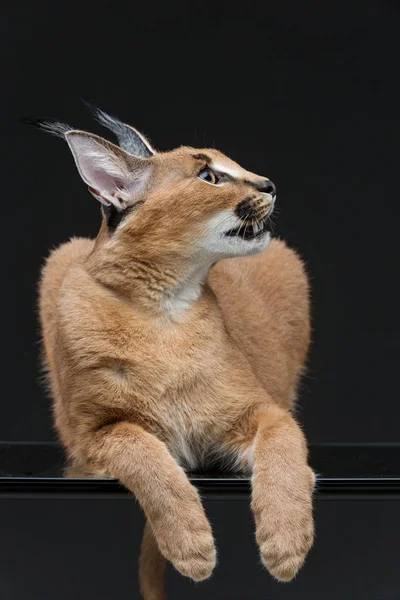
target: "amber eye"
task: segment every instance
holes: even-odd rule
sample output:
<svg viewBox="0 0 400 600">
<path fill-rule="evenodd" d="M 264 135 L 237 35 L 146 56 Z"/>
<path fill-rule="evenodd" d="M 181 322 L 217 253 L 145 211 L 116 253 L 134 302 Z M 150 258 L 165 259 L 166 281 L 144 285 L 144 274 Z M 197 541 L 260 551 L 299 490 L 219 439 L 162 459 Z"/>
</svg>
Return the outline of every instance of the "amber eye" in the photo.
<svg viewBox="0 0 400 600">
<path fill-rule="evenodd" d="M 204 181 L 205 181 L 211 184 L 217 184 L 219 180 L 219 177 L 208 167 L 206 167 L 199 172 L 198 177 Z"/>
</svg>

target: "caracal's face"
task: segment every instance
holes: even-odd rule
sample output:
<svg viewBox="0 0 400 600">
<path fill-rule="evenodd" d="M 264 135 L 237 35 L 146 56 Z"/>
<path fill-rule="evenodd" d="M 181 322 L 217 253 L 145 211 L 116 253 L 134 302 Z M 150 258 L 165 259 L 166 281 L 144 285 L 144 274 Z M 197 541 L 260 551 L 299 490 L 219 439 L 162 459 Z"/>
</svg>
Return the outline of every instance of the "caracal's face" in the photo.
<svg viewBox="0 0 400 600">
<path fill-rule="evenodd" d="M 120 225 L 125 234 L 129 232 L 133 240 L 139 238 L 155 248 L 174 250 L 188 257 L 201 254 L 212 262 L 223 258 L 253 254 L 265 249 L 269 241 L 268 220 L 273 211 L 276 195 L 275 186 L 268 178 L 249 172 L 223 154 L 213 149 L 199 149 L 182 147 L 167 153 L 160 153 L 146 160 L 152 163 L 152 172 L 149 189 L 145 197 Z"/>
<path fill-rule="evenodd" d="M 94 109 L 96 118 L 118 138 L 119 146 L 91 133 L 77 130 L 58 122 L 34 121 L 39 127 L 66 139 L 72 152 L 79 172 L 91 192 L 102 204 L 110 239 L 107 243 L 116 245 L 123 237 L 128 253 L 156 258 L 164 257 L 192 259 L 205 265 L 223 258 L 253 254 L 264 249 L 269 242 L 268 219 L 273 210 L 276 196 L 275 186 L 268 178 L 249 172 L 220 152 L 213 149 L 200 149 L 181 147 L 169 152 L 157 153 L 145 137 L 132 127 L 98 109 Z"/>
</svg>

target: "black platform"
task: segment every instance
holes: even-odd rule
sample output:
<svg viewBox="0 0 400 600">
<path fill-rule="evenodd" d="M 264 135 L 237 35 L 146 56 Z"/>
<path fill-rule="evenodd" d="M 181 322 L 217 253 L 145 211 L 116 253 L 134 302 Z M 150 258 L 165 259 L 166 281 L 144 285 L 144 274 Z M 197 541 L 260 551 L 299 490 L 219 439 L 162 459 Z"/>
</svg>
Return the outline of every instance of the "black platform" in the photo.
<svg viewBox="0 0 400 600">
<path fill-rule="evenodd" d="M 204 583 L 195 585 L 168 567 L 166 578 L 168 600 L 195 599 L 248 600 L 400 600 L 400 445 L 344 445 L 327 444 L 310 447 L 310 463 L 319 475 L 315 498 L 316 540 L 304 567 L 294 582 L 280 585 L 261 567 L 254 538 L 254 528 L 250 505 L 250 481 L 228 473 L 194 473 L 189 476 L 200 492 L 216 538 L 219 560 L 214 575 Z M 0 600 L 105 600 L 117 598 L 138 598 L 137 565 L 144 516 L 132 495 L 113 479 L 68 479 L 63 477 L 64 455 L 60 448 L 52 444 L 0 443 Z"/>
<path fill-rule="evenodd" d="M 328 496 L 343 497 L 347 498 L 367 494 L 382 497 L 400 494 L 400 444 L 375 445 L 371 444 L 323 444 L 310 446 L 310 464 L 318 475 L 317 495 L 322 498 Z M 115 480 L 106 478 L 80 479 L 62 477 L 65 464 L 63 450 L 55 444 L 21 442 L 0 442 L 0 495 L 31 494 L 99 494 L 103 496 L 129 496 L 129 492 Z M 250 491 L 250 483 L 248 478 L 229 473 L 212 472 L 210 473 L 190 473 L 190 479 L 205 498 L 248 498 Z"/>
</svg>

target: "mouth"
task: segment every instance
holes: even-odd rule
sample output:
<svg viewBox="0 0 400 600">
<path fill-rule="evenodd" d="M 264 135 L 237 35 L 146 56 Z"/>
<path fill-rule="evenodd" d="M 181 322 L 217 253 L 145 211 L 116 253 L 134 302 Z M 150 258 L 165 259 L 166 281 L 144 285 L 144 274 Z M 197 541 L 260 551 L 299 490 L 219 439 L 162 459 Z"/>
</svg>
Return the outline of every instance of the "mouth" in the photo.
<svg viewBox="0 0 400 600">
<path fill-rule="evenodd" d="M 225 232 L 225 235 L 231 237 L 236 237 L 248 241 L 258 238 L 263 236 L 269 232 L 267 226 L 270 215 L 269 213 L 260 220 L 244 222 L 238 227 Z"/>
</svg>

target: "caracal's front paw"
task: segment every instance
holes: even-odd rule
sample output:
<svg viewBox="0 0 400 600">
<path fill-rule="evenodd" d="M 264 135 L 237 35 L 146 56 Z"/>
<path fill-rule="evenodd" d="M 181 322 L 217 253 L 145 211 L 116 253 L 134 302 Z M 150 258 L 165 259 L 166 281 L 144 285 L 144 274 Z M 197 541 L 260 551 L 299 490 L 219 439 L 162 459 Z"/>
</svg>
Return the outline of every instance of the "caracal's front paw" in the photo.
<svg viewBox="0 0 400 600">
<path fill-rule="evenodd" d="M 265 540 L 260 543 L 260 548 L 262 561 L 272 576 L 281 581 L 286 582 L 292 580 L 296 575 L 303 564 L 308 552 L 312 545 L 313 541 L 313 523 L 311 518 L 305 523 L 299 524 L 296 526 L 298 530 L 294 535 L 290 529 L 284 529 L 271 535 Z"/>
<path fill-rule="evenodd" d="M 169 522 L 156 533 L 157 542 L 162 553 L 182 575 L 189 577 L 196 581 L 204 580 L 210 576 L 216 564 L 216 554 L 211 527 L 200 505 L 191 510 L 186 506 L 186 511 L 181 513 L 181 517 L 176 520 L 173 526 Z"/>
<path fill-rule="evenodd" d="M 314 534 L 314 528 L 312 510 L 312 492 L 314 485 L 315 477 L 310 468 L 308 476 L 310 480 L 309 493 L 296 494 L 295 492 L 290 496 L 282 497 L 280 502 L 274 502 L 274 507 L 266 507 L 256 515 L 257 529 L 256 535 L 261 554 L 262 561 L 272 576 L 281 581 L 289 581 L 293 579 L 301 568 L 313 542 Z"/>
<path fill-rule="evenodd" d="M 211 533 L 204 533 L 200 535 L 193 535 L 191 540 L 188 540 L 188 548 L 186 552 L 178 551 L 176 556 L 172 561 L 176 569 L 183 575 L 191 578 L 195 581 L 200 581 L 206 579 L 211 575 L 216 563 L 216 552 L 213 538 Z"/>
</svg>

